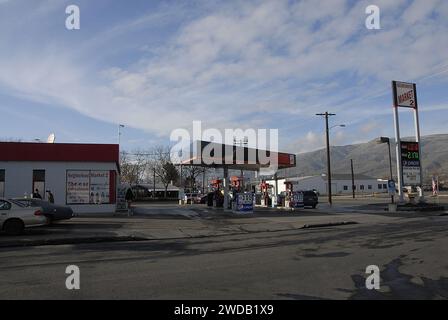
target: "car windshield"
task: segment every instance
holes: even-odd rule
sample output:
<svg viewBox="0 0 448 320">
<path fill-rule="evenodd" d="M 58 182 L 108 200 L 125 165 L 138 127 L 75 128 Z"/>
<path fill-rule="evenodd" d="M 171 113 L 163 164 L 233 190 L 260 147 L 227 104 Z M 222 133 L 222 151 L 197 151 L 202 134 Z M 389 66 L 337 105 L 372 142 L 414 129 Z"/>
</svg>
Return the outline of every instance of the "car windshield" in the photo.
<svg viewBox="0 0 448 320">
<path fill-rule="evenodd" d="M 18 200 L 10 199 L 7 200 L 18 206 L 23 207 L 27 207 L 28 205 L 29 204 Z"/>
</svg>

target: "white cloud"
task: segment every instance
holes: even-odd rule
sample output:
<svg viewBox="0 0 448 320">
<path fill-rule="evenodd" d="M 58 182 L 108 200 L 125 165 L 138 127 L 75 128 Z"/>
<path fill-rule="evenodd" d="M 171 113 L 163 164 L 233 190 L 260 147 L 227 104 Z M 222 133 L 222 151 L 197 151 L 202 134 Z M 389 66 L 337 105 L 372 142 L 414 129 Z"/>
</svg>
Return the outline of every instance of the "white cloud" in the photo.
<svg viewBox="0 0 448 320">
<path fill-rule="evenodd" d="M 0 86 L 8 93 L 73 109 L 94 118 L 140 128 L 161 135 L 167 135 L 175 127 L 190 127 L 192 121 L 197 119 L 206 121 L 208 126 L 225 127 L 270 126 L 270 113 L 281 113 L 288 117 L 310 116 L 328 106 L 346 113 L 347 117 L 371 117 L 373 110 L 357 111 L 361 104 L 372 104 L 368 101 L 384 94 L 391 79 L 416 79 L 424 77 L 446 60 L 448 45 L 446 19 L 430 17 L 435 12 L 447 12 L 447 5 L 439 1 L 413 1 L 409 6 L 407 1 L 377 1 L 383 13 L 382 30 L 373 32 L 364 28 L 366 1 L 356 2 L 351 8 L 346 0 L 326 1 L 324 5 L 316 4 L 316 0 L 307 0 L 291 4 L 287 1 L 267 1 L 226 3 L 184 22 L 163 44 L 152 48 L 150 39 L 140 40 L 142 45 L 151 48 L 151 55 L 143 53 L 130 63 L 113 63 L 94 65 L 88 60 L 81 61 L 74 53 L 93 58 L 120 44 L 114 42 L 114 32 L 105 32 L 88 36 L 92 39 L 72 52 L 65 42 L 42 37 L 37 42 L 13 28 L 17 41 L 2 42 L 0 49 L 8 46 L 6 53 L 0 53 Z M 121 36 L 169 18 L 162 11 L 143 16 L 136 23 L 128 22 L 110 29 Z M 309 147 L 321 144 L 311 131 L 304 140 Z M 343 133 L 338 133 L 336 142 L 346 139 Z M 436 79 L 446 81 L 446 73 L 441 73 Z M 263 121 L 258 118 L 257 113 L 267 114 Z M 96 40 L 102 45 L 103 50 L 94 44 Z M 49 9 L 54 10 L 54 1 Z"/>
</svg>

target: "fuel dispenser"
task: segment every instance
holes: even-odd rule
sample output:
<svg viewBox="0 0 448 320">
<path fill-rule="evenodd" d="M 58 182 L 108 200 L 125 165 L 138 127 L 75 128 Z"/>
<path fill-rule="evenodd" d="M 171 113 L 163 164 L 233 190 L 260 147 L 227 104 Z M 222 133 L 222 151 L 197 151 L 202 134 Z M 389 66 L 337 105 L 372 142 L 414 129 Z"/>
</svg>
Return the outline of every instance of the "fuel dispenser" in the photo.
<svg viewBox="0 0 448 320">
<path fill-rule="evenodd" d="M 291 206 L 292 198 L 293 188 L 293 184 L 290 182 L 285 182 L 285 190 L 286 188 L 284 203 L 284 207 L 286 208 L 290 208 Z"/>
<path fill-rule="evenodd" d="M 234 176 L 233 175 L 230 179 L 230 184 L 231 188 L 232 188 L 238 191 L 238 192 L 242 192 L 242 184 L 243 180 L 242 177 Z"/>
<path fill-rule="evenodd" d="M 266 206 L 264 207 L 270 206 L 272 202 L 271 199 L 270 194 L 271 196 L 273 186 L 267 183 L 263 180 L 261 184 L 260 183 L 261 199 L 261 206 Z"/>
<path fill-rule="evenodd" d="M 223 193 L 221 189 L 222 183 L 223 181 L 219 179 L 216 179 L 211 181 L 211 185 L 213 192 L 213 207 L 223 208 L 224 198 Z"/>
</svg>

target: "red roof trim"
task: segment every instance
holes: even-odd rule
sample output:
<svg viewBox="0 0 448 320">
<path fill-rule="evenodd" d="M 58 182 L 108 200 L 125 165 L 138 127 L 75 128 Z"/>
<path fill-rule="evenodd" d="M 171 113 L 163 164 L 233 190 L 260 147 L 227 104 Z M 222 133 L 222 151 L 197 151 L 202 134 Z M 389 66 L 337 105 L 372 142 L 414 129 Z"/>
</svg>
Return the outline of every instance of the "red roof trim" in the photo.
<svg viewBox="0 0 448 320">
<path fill-rule="evenodd" d="M 117 164 L 117 168 L 119 168 L 119 146 L 116 144 L 77 144 L 57 143 L 53 144 L 47 143 L 33 143 L 11 142 L 0 142 L 0 161 L 47 161 L 70 162 L 113 162 Z"/>
</svg>

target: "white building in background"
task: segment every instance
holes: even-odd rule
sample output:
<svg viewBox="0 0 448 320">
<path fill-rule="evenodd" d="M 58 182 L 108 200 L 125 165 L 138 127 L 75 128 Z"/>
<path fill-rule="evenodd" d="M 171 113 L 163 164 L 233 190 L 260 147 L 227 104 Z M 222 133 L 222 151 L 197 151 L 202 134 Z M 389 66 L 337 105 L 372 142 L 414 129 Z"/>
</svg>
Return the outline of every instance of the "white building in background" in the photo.
<svg viewBox="0 0 448 320">
<path fill-rule="evenodd" d="M 266 182 L 273 186 L 278 185 L 278 194 L 286 190 L 285 182 L 291 182 L 293 185 L 293 189 L 297 191 L 304 190 L 314 190 L 318 191 L 320 195 L 327 195 L 327 175 L 319 175 L 317 176 L 308 176 L 302 177 L 277 179 L 277 184 L 274 179 L 267 179 Z M 355 190 L 357 194 L 387 193 L 387 180 L 374 178 L 372 177 L 360 174 L 355 174 Z M 332 194 L 340 194 L 342 195 L 347 194 L 352 194 L 352 178 L 351 174 L 332 174 Z"/>
</svg>

